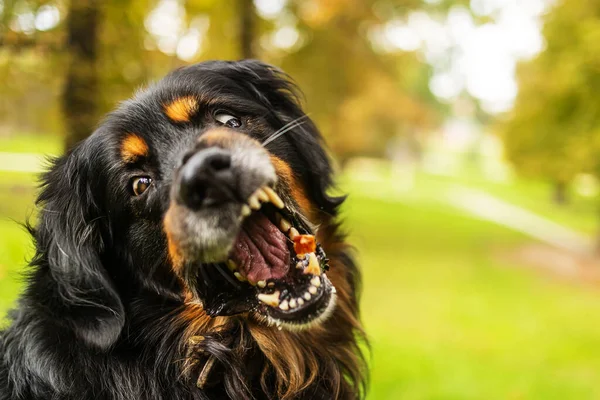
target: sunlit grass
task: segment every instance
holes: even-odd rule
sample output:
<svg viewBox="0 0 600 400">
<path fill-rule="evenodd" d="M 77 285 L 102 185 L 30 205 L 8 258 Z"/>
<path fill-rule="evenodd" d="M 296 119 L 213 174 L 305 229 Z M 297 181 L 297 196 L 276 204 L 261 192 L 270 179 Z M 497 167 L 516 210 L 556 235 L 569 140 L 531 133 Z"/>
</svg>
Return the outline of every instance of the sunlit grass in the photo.
<svg viewBox="0 0 600 400">
<path fill-rule="evenodd" d="M 394 204 L 361 198 L 357 194 L 346 206 L 348 221 L 354 232 L 352 239 L 360 250 L 364 276 L 363 318 L 373 343 L 372 380 L 371 399 L 416 399 L 597 398 L 600 394 L 595 383 L 600 375 L 600 292 L 551 280 L 517 265 L 506 265 L 492 256 L 501 248 L 508 250 L 528 241 L 521 236 L 492 225 L 455 215 L 434 205 Z"/>
</svg>

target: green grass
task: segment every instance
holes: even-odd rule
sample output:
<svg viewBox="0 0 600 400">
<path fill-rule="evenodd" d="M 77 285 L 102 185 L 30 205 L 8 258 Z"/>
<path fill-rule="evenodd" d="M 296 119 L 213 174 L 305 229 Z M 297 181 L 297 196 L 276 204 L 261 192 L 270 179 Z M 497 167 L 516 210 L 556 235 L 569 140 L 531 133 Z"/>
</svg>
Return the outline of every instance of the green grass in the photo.
<svg viewBox="0 0 600 400">
<path fill-rule="evenodd" d="M 591 399 L 600 397 L 596 382 L 600 376 L 600 294 L 595 291 L 550 280 L 518 266 L 503 264 L 492 256 L 500 248 L 510 249 L 528 240 L 519 235 L 495 226 L 455 215 L 434 205 L 396 204 L 355 197 L 346 206 L 348 222 L 354 232 L 352 239 L 360 250 L 364 276 L 363 317 L 373 345 L 371 399 Z"/>
<path fill-rule="evenodd" d="M 497 255 L 530 243 L 530 239 L 501 227 L 459 214 L 444 202 L 441 195 L 460 179 L 418 175 L 414 189 L 405 193 L 394 193 L 389 180 L 366 182 L 347 176 L 341 186 L 352 193 L 344 208 L 344 214 L 364 272 L 363 319 L 372 343 L 371 365 L 372 371 L 370 400 L 398 399 L 600 399 L 600 289 L 564 282 L 520 265 L 514 265 Z M 4 313 L 18 294 L 25 257 L 32 252 L 28 237 L 11 218 L 21 221 L 32 212 L 33 191 L 29 174 L 0 174 L 0 294 L 0 313 Z M 498 189 L 486 188 L 500 196 L 532 209 L 544 209 L 541 191 L 523 183 Z M 569 212 L 568 207 L 560 219 L 577 228 L 583 211 Z M 374 193 L 391 200 L 377 200 L 364 195 Z M 486 184 L 471 181 L 466 182 L 483 189 Z M 553 218 L 555 213 L 543 211 Z"/>
<path fill-rule="evenodd" d="M 0 151 L 4 152 L 25 153 L 37 153 L 57 155 L 61 153 L 63 149 L 63 138 L 57 135 L 46 135 L 42 136 L 24 133 L 21 133 L 8 136 L 0 136 Z"/>
</svg>

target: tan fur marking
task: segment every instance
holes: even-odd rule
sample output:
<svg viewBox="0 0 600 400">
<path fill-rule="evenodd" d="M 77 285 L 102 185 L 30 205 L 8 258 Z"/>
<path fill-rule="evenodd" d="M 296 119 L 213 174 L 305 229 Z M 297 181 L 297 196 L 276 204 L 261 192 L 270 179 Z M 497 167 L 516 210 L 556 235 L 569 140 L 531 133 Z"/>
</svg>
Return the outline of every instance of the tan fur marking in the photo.
<svg viewBox="0 0 600 400">
<path fill-rule="evenodd" d="M 135 162 L 139 159 L 147 156 L 149 152 L 149 148 L 146 142 L 138 135 L 134 133 L 129 133 L 121 143 L 121 156 L 124 162 L 129 163 Z"/>
<path fill-rule="evenodd" d="M 311 221 L 315 222 L 317 217 L 317 210 L 308 197 L 303 186 L 296 177 L 288 163 L 280 158 L 272 154 L 270 154 L 271 161 L 278 175 L 288 186 L 292 195 L 302 210 L 304 214 L 308 216 Z"/>
<path fill-rule="evenodd" d="M 164 109 L 166 114 L 172 121 L 179 122 L 189 122 L 192 116 L 198 111 L 199 105 L 197 99 L 192 96 L 183 96 L 166 105 Z"/>
<path fill-rule="evenodd" d="M 171 220 L 175 211 L 173 205 L 171 205 L 168 210 L 165 216 L 164 221 L 164 230 L 166 234 L 168 247 L 167 245 L 169 255 L 172 263 L 173 269 L 176 272 L 180 272 L 179 271 L 183 265 L 183 256 L 176 242 L 172 236 L 172 224 Z"/>
</svg>

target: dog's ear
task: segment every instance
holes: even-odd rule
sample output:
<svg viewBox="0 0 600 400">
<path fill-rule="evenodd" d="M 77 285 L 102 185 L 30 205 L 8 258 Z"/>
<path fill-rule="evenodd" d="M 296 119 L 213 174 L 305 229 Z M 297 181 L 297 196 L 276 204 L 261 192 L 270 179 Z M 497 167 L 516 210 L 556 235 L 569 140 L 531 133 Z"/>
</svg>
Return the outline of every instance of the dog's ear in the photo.
<svg viewBox="0 0 600 400">
<path fill-rule="evenodd" d="M 100 202 L 104 198 L 99 169 L 101 153 L 94 150 L 89 138 L 69 153 L 54 160 L 50 169 L 43 177 L 41 191 L 37 201 L 40 210 L 38 226 L 33 230 L 36 243 L 36 255 L 32 263 L 42 271 L 46 270 L 53 287 L 49 288 L 52 300 L 49 306 L 49 312 L 58 314 L 58 319 L 72 329 L 77 337 L 97 349 L 106 350 L 117 340 L 125 321 L 124 308 L 116 289 L 102 261 L 104 243 L 103 226 L 107 224 Z"/>
<path fill-rule="evenodd" d="M 335 215 L 339 206 L 344 202 L 346 196 L 332 196 L 327 193 L 333 183 L 333 173 L 330 160 L 324 149 L 326 148 L 322 136 L 314 123 L 303 111 L 301 105 L 302 94 L 290 77 L 283 71 L 273 66 L 254 60 L 245 60 L 235 63 L 235 67 L 245 84 L 257 99 L 272 111 L 280 124 L 290 124 L 291 130 L 286 133 L 286 137 L 293 147 L 295 155 L 300 159 L 302 164 L 296 170 L 300 171 L 301 177 L 310 195 L 320 209 L 331 215 Z"/>
</svg>

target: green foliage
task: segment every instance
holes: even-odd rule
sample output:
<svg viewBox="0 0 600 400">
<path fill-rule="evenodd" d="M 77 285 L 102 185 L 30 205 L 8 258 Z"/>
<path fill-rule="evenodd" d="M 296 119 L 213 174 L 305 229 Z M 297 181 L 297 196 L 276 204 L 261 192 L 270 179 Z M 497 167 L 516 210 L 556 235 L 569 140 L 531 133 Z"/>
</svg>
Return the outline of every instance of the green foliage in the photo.
<svg viewBox="0 0 600 400">
<path fill-rule="evenodd" d="M 322 129 L 335 153 L 343 159 L 358 154 L 384 155 L 389 138 L 399 134 L 414 135 L 436 126 L 440 119 L 442 109 L 427 87 L 431 69 L 412 53 L 379 51 L 373 42 L 372 32 L 392 19 L 405 17 L 408 12 L 424 5 L 418 0 L 371 0 L 356 2 L 352 0 L 289 0 L 278 14 L 263 16 L 254 12 L 253 49 L 258 58 L 283 67 L 299 84 L 306 94 L 308 111 Z M 149 19 L 164 2 L 157 0 L 106 0 L 98 3 L 101 17 L 98 32 L 98 53 L 94 69 L 100 90 L 88 96 L 94 96 L 97 109 L 86 121 L 97 121 L 120 101 L 131 96 L 135 89 L 184 64 L 210 59 L 239 59 L 241 53 L 240 39 L 243 28 L 239 12 L 241 0 L 191 0 L 183 2 L 170 2 L 171 6 L 180 7 L 181 21 L 172 27 L 175 43 L 191 31 L 200 31 L 199 52 L 190 59 L 181 60 L 172 45 L 169 51 L 149 27 Z M 5 130 L 19 129 L 61 132 L 64 128 L 59 105 L 65 82 L 64 73 L 71 61 L 71 55 L 63 51 L 69 3 L 62 0 L 5 0 L 0 22 L 0 87 L 1 97 L 0 112 Z M 23 17 L 36 18 L 43 8 L 53 6 L 60 12 L 60 22 L 50 30 L 22 29 L 18 23 Z M 273 40 L 284 29 L 299 39 L 288 46 L 277 45 Z M 445 2 L 427 7 L 442 12 L 448 8 Z"/>
<path fill-rule="evenodd" d="M 600 3 L 593 1 L 573 1 L 561 0 L 547 15 L 543 32 L 547 48 L 535 59 L 520 66 L 518 73 L 520 91 L 513 112 L 500 128 L 504 136 L 509 158 L 525 173 L 545 177 L 558 182 L 569 182 L 578 172 L 589 172 L 600 176 L 600 98 L 597 94 L 600 90 Z"/>
</svg>

